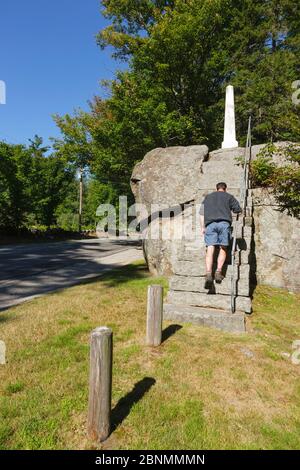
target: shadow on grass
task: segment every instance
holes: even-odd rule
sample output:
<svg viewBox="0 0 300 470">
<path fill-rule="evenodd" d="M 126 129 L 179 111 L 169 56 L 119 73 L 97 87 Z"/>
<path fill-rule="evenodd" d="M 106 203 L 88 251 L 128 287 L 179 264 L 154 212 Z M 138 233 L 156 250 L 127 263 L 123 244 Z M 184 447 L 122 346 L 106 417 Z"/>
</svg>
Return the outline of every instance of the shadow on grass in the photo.
<svg viewBox="0 0 300 470">
<path fill-rule="evenodd" d="M 55 286 L 47 285 L 40 289 L 38 288 L 33 292 L 29 292 L 29 295 L 49 295 L 63 292 L 69 288 L 81 285 L 87 285 L 102 281 L 107 288 L 116 287 L 121 284 L 133 280 L 145 279 L 149 276 L 149 272 L 145 263 L 142 261 L 138 263 L 135 262 L 125 266 L 112 266 L 108 265 L 103 268 L 102 272 L 87 279 L 76 279 L 76 275 L 70 275 L 70 279 L 68 285 L 62 286 L 57 282 Z M 12 308 L 14 308 L 23 304 L 22 301 L 16 304 L 8 306 L 0 307 L 0 311 L 6 311 Z M 1 290 L 0 295 L 1 297 Z"/>
<path fill-rule="evenodd" d="M 183 326 L 176 324 L 172 325 L 171 325 L 164 329 L 162 333 L 162 343 L 166 341 L 178 331 L 183 328 L 181 327 Z"/>
<path fill-rule="evenodd" d="M 144 279 L 149 276 L 149 272 L 145 264 L 130 264 L 110 271 L 102 275 L 100 279 L 104 282 L 107 287 L 115 287 L 121 284 L 121 283 L 125 283 L 132 280 Z"/>
<path fill-rule="evenodd" d="M 0 324 L 5 322 L 14 320 L 16 317 L 16 315 L 11 315 L 9 316 L 4 314 L 0 314 Z"/>
<path fill-rule="evenodd" d="M 111 433 L 115 431 L 121 424 L 126 418 L 129 414 L 132 407 L 143 398 L 143 397 L 150 389 L 156 382 L 154 378 L 146 377 L 135 384 L 134 387 L 125 397 L 121 398 L 114 408 L 111 413 Z"/>
</svg>

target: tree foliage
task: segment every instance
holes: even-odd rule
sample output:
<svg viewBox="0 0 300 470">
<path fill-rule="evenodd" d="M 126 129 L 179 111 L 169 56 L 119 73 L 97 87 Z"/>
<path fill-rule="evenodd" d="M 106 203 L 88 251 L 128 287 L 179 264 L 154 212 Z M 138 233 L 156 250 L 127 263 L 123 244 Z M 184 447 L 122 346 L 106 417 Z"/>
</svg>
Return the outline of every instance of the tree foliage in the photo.
<svg viewBox="0 0 300 470">
<path fill-rule="evenodd" d="M 64 158 L 56 154 L 46 155 L 48 149 L 42 146 L 42 139 L 36 136 L 27 147 L 22 145 L 11 145 L 0 141 L 0 229 L 16 231 L 30 223 L 28 222 L 49 226 L 56 223 L 55 211 L 65 197 L 74 178 L 74 170 L 69 167 Z"/>
<path fill-rule="evenodd" d="M 118 102 L 118 109 L 123 108 L 123 113 L 115 116 L 121 124 L 124 114 L 127 118 L 135 107 L 144 109 L 146 116 L 152 117 L 151 135 L 155 128 L 162 145 L 168 145 L 207 142 L 212 149 L 218 147 L 222 139 L 224 103 L 224 93 L 227 83 L 233 83 L 236 93 L 237 125 L 240 141 L 246 133 L 248 114 L 252 114 L 254 123 L 253 134 L 254 142 L 260 143 L 272 140 L 300 140 L 299 109 L 294 107 L 291 98 L 293 81 L 299 79 L 300 13 L 295 2 L 291 0 L 214 0 L 193 0 L 155 1 L 110 0 L 102 2 L 104 14 L 112 24 L 99 33 L 101 47 L 112 45 L 117 56 L 129 61 L 129 73 L 119 74 L 112 88 L 112 99 Z M 164 109 L 158 121 L 149 102 Z M 130 95 L 132 106 L 121 105 L 125 94 Z M 141 130 L 140 121 L 135 126 Z"/>
<path fill-rule="evenodd" d="M 225 87 L 230 83 L 235 86 L 237 132 L 240 143 L 245 143 L 249 113 L 253 123 L 253 143 L 270 142 L 270 154 L 259 157 L 252 166 L 252 177 L 257 185 L 274 185 L 278 201 L 292 213 L 297 214 L 299 179 L 299 169 L 295 151 L 290 151 L 289 163 L 279 169 L 272 163 L 271 146 L 278 140 L 300 141 L 300 107 L 292 103 L 293 83 L 300 78 L 300 10 L 293 0 L 101 0 L 102 12 L 109 23 L 96 37 L 100 48 L 112 47 L 114 57 L 127 63 L 127 69 L 116 74 L 113 80 L 103 83 L 109 90 L 108 98 L 93 97 L 88 113 L 79 110 L 70 115 L 53 117 L 62 134 L 61 139 L 54 139 L 54 151 L 50 154 L 39 137 L 35 137 L 28 146 L 0 143 L 0 227 L 18 228 L 29 223 L 50 225 L 58 222 L 65 226 L 73 226 L 78 205 L 77 171 L 85 173 L 84 225 L 94 224 L 96 207 L 103 202 L 112 202 L 117 206 L 119 194 L 129 195 L 129 204 L 132 200 L 129 182 L 133 167 L 149 151 L 156 147 L 183 145 L 207 144 L 211 150 L 219 147 L 223 137 Z"/>
<path fill-rule="evenodd" d="M 300 77 L 300 12 L 294 0 L 101 0 L 102 12 L 110 24 L 99 32 L 97 39 L 100 48 L 113 47 L 113 56 L 128 63 L 127 70 L 118 72 L 113 80 L 102 83 L 108 88 L 109 96 L 106 100 L 95 97 L 91 103 L 90 113 L 77 112 L 72 116 L 56 117 L 56 122 L 62 131 L 63 139 L 58 145 L 60 152 L 65 155 L 83 155 L 90 173 L 103 188 L 97 194 L 99 202 L 116 202 L 120 194 L 126 194 L 132 199 L 129 182 L 133 166 L 142 159 L 146 152 L 156 147 L 179 145 L 207 144 L 211 150 L 219 147 L 223 137 L 225 87 L 230 83 L 235 86 L 237 132 L 240 143 L 245 143 L 249 113 L 253 117 L 253 144 L 279 140 L 300 141 L 300 108 L 292 103 L 292 83 Z"/>
<path fill-rule="evenodd" d="M 256 159 L 251 162 L 250 169 L 251 179 L 253 187 L 272 187 L 277 202 L 282 211 L 287 211 L 288 214 L 300 218 L 300 151 L 299 144 L 290 144 L 284 148 L 280 148 L 272 143 L 269 143 L 259 154 Z M 273 157 L 276 155 L 281 157 L 284 163 L 280 164 L 275 164 Z"/>
</svg>

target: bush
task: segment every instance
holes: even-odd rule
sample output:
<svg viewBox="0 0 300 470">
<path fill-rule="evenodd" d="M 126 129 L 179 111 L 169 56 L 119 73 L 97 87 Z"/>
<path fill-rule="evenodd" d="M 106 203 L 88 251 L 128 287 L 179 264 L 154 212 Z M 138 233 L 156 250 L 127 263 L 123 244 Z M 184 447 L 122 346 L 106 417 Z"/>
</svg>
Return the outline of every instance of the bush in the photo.
<svg viewBox="0 0 300 470">
<path fill-rule="evenodd" d="M 283 209 L 286 209 L 289 214 L 294 216 L 300 219 L 300 148 L 296 145 L 291 145 L 284 150 L 284 153 L 289 163 L 282 167 L 277 168 L 273 179 L 275 195 L 278 202 Z"/>
<path fill-rule="evenodd" d="M 263 156 L 258 156 L 256 160 L 251 163 L 250 171 L 251 177 L 252 187 L 265 187 L 272 186 L 273 182 L 274 172 L 275 174 L 276 169 L 275 165 L 269 157 Z"/>
<path fill-rule="evenodd" d="M 300 146 L 297 144 L 291 144 L 284 148 L 280 149 L 273 144 L 268 144 L 258 155 L 256 159 L 251 162 L 250 167 L 250 174 L 252 187 L 273 187 L 275 197 L 282 211 L 286 210 L 288 214 L 300 218 L 300 212 Z M 277 167 L 273 160 L 274 153 L 279 154 L 285 157 L 287 163 L 281 166 Z"/>
</svg>

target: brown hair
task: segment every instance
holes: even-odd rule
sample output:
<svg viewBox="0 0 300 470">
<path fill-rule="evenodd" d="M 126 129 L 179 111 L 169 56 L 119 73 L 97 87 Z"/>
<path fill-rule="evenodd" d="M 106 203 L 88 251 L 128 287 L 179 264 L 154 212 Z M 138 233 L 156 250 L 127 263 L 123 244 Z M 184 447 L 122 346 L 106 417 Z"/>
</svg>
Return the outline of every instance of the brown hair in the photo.
<svg viewBox="0 0 300 470">
<path fill-rule="evenodd" d="M 227 188 L 227 184 L 225 182 L 221 182 L 217 184 L 216 187 L 217 190 L 222 189 L 225 191 Z"/>
</svg>

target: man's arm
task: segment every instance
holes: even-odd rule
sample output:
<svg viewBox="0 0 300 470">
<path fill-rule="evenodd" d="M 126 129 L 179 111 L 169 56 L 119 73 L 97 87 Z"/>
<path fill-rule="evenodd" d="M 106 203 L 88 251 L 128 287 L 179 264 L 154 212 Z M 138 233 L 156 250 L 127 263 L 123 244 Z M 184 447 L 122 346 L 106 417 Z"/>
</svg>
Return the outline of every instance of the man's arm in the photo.
<svg viewBox="0 0 300 470">
<path fill-rule="evenodd" d="M 242 210 L 238 201 L 234 196 L 231 196 L 230 200 L 229 202 L 231 211 L 237 214 L 242 212 Z"/>
</svg>

